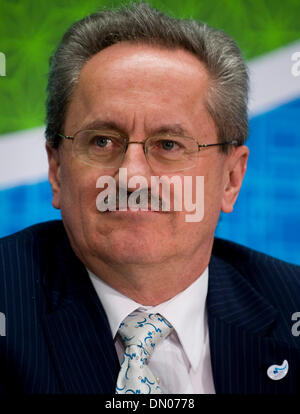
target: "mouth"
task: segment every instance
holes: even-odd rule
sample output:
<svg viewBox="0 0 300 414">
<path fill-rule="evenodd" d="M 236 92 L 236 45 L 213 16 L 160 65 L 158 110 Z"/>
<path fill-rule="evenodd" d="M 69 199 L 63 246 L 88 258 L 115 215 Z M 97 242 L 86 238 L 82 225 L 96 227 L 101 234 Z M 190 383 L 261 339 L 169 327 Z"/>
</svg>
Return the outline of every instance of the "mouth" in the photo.
<svg viewBox="0 0 300 414">
<path fill-rule="evenodd" d="M 142 216 L 148 215 L 146 216 L 153 215 L 168 213 L 169 212 L 157 211 L 153 211 L 150 209 L 147 210 L 138 208 L 134 209 L 135 208 L 129 208 L 125 210 L 122 209 L 120 210 L 117 209 L 113 211 L 108 211 L 102 212 L 105 214 L 114 215 L 118 215 L 135 216 L 135 217 Z"/>
<path fill-rule="evenodd" d="M 153 198 L 150 194 L 142 194 L 135 196 L 134 200 L 132 200 L 131 195 L 132 193 L 127 192 L 123 197 L 119 198 L 119 194 L 117 192 L 115 199 L 111 198 L 107 194 L 103 201 L 106 208 L 103 212 L 108 213 L 122 213 L 129 214 L 131 213 L 136 214 L 167 213 L 171 211 L 165 209 L 165 204 L 160 197 Z"/>
</svg>

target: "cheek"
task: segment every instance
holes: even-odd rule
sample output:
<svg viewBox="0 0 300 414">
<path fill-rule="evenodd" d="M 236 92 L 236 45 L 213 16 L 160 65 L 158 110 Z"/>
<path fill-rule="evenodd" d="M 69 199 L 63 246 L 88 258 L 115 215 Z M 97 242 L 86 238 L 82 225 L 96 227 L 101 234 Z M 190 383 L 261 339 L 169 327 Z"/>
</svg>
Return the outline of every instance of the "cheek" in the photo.
<svg viewBox="0 0 300 414">
<path fill-rule="evenodd" d="M 205 175 L 204 179 L 205 183 L 205 195 L 208 199 L 209 200 L 214 200 L 216 201 L 222 197 L 221 192 L 222 194 L 222 179 L 220 174 L 219 174 L 215 171 L 210 171 Z"/>
<path fill-rule="evenodd" d="M 99 174 L 88 167 L 76 166 L 73 165 L 64 167 L 61 172 L 61 192 L 60 197 L 62 214 L 65 215 L 69 212 L 90 211 L 91 209 L 95 209 L 96 203 L 96 199 L 98 192 L 96 184 Z"/>
<path fill-rule="evenodd" d="M 223 195 L 223 182 L 224 168 L 222 160 L 217 159 L 220 157 L 212 157 L 208 158 L 202 168 L 198 170 L 197 175 L 204 177 L 204 219 L 208 219 L 212 218 L 214 221 L 214 217 L 219 215 L 221 207 L 221 203 Z"/>
</svg>

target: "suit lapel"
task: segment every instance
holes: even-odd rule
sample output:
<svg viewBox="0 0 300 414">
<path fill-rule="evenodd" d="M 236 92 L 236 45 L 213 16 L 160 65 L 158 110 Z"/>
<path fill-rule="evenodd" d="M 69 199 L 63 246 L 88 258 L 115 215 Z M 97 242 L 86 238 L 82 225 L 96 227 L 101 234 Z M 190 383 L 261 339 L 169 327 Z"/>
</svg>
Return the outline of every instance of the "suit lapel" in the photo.
<svg viewBox="0 0 300 414">
<path fill-rule="evenodd" d="M 297 357 L 296 350 L 287 344 L 277 343 L 272 334 L 277 322 L 278 313 L 248 282 L 237 270 L 217 257 L 212 256 L 209 267 L 209 284 L 207 302 L 209 332 L 212 367 L 216 393 L 246 393 L 254 394 L 287 393 L 296 392 L 296 381 Z M 268 367 L 274 364 L 281 365 L 285 359 L 289 364 L 289 371 L 285 377 L 276 381 L 269 378 L 267 374 Z"/>
<path fill-rule="evenodd" d="M 62 393 L 79 394 L 93 394 L 114 393 L 115 385 L 119 369 L 119 363 L 107 318 L 103 308 L 94 289 L 84 266 L 77 258 L 70 247 L 65 235 L 56 247 L 55 258 L 50 264 L 49 260 L 44 272 L 43 287 L 47 297 L 47 305 L 41 317 L 43 327 L 49 346 L 50 353 L 61 387 Z"/>
</svg>

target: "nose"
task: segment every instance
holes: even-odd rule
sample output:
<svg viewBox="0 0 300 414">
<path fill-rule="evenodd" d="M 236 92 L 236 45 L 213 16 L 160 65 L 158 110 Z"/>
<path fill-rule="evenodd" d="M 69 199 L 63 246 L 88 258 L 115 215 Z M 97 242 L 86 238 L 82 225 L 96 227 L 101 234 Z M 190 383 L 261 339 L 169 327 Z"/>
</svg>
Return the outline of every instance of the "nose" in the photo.
<svg viewBox="0 0 300 414">
<path fill-rule="evenodd" d="M 123 161 L 119 168 L 127 168 L 127 174 L 128 180 L 134 176 L 141 176 L 147 180 L 148 186 L 150 182 L 152 170 L 148 163 L 146 156 L 144 152 L 144 146 L 142 141 L 130 141 L 128 144 L 127 150 L 124 157 Z"/>
</svg>

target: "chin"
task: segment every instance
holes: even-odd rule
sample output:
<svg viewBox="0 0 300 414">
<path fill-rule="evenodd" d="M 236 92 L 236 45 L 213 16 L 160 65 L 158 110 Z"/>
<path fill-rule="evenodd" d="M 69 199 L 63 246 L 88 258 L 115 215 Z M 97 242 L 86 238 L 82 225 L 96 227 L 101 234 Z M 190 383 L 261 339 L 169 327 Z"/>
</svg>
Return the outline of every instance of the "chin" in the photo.
<svg viewBox="0 0 300 414">
<path fill-rule="evenodd" d="M 95 234 L 92 237 L 93 242 L 89 245 L 93 250 L 94 255 L 98 255 L 102 259 L 111 263 L 126 264 L 134 263 L 137 264 L 148 264 L 162 261 L 165 255 L 161 248 L 162 247 L 162 243 L 158 234 L 153 233 L 153 229 L 151 234 L 142 231 L 142 229 L 138 230 L 133 233 L 131 231 L 123 229 L 112 232 L 104 237 L 101 234 L 98 238 Z"/>
</svg>

